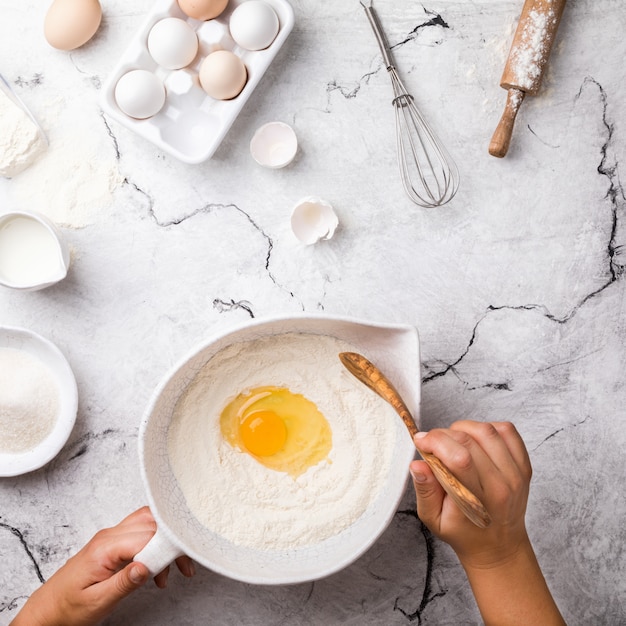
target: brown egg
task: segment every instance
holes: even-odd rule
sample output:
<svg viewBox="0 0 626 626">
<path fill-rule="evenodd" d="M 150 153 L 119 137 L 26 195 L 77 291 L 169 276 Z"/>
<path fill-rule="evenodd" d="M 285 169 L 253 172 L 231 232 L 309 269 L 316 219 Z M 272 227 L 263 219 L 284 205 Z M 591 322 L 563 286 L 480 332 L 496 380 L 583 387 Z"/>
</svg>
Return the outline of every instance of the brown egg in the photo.
<svg viewBox="0 0 626 626">
<path fill-rule="evenodd" d="M 225 9 L 228 3 L 228 0 L 178 0 L 179 7 L 187 16 L 199 20 L 209 20 L 219 16 Z"/>
<path fill-rule="evenodd" d="M 247 69 L 242 60 L 235 54 L 227 50 L 218 50 L 208 55 L 202 63 L 199 73 L 199 79 L 202 87 L 209 96 L 219 100 L 228 100 L 236 97 L 243 89 L 247 81 Z"/>
<path fill-rule="evenodd" d="M 53 47 L 62 50 L 72 50 L 81 46 L 92 38 L 100 26 L 102 15 L 101 5 L 98 0 L 54 0 L 45 17 L 44 24 L 44 35 L 49 44 Z"/>
</svg>

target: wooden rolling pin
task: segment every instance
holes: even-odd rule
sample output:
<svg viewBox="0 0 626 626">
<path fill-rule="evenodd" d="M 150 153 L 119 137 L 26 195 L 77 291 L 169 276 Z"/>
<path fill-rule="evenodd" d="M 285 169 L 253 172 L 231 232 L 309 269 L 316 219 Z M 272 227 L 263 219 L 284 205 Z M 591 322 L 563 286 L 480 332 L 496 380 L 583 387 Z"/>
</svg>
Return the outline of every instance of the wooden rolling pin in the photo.
<svg viewBox="0 0 626 626">
<path fill-rule="evenodd" d="M 489 154 L 501 158 L 505 156 L 509 147 L 516 115 L 523 100 L 526 95 L 536 95 L 540 87 L 544 69 L 548 60 L 565 5 L 566 0 L 526 0 L 524 4 L 501 80 L 500 86 L 508 91 L 507 100 L 503 114 L 489 144 Z"/>
</svg>

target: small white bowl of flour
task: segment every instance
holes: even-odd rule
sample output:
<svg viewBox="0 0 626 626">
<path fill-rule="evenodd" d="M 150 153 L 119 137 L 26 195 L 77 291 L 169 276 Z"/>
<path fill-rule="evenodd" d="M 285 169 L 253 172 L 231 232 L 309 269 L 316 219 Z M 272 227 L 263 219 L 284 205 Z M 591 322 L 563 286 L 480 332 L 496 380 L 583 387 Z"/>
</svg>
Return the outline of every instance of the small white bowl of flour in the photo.
<svg viewBox="0 0 626 626">
<path fill-rule="evenodd" d="M 136 558 L 155 573 L 183 552 L 204 566 L 229 577 L 254 584 L 289 584 L 318 579 L 344 568 L 365 552 L 387 528 L 405 491 L 409 464 L 416 452 L 404 425 L 390 406 L 346 371 L 337 355 L 343 351 L 357 351 L 372 360 L 388 374 L 419 420 L 420 367 L 417 331 L 412 326 L 375 324 L 327 316 L 304 316 L 255 321 L 209 339 L 175 367 L 156 390 L 140 426 L 139 451 L 149 502 L 159 526 L 156 536 Z M 327 457 L 297 476 L 266 467 L 243 449 L 230 444 L 220 430 L 220 415 L 225 405 L 239 394 L 268 385 L 287 389 L 312 401 L 325 417 L 332 432 L 332 448 Z"/>
<path fill-rule="evenodd" d="M 0 327 L 0 476 L 14 476 L 26 473 L 40 468 L 54 458 L 65 444 L 73 428 L 77 412 L 77 390 L 75 378 L 68 362 L 58 348 L 52 343 L 34 332 L 20 328 Z"/>
</svg>

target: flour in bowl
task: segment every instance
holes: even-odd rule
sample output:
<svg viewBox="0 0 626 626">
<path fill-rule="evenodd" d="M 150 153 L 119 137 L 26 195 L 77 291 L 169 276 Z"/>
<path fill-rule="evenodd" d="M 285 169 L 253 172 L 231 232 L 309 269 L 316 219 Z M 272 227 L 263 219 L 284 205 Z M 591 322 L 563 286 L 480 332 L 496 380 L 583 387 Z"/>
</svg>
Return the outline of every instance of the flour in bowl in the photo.
<svg viewBox="0 0 626 626">
<path fill-rule="evenodd" d="M 355 351 L 354 346 L 332 337 L 308 334 L 288 333 L 232 345 L 217 353 L 198 373 L 177 403 L 168 433 L 168 450 L 171 467 L 190 510 L 204 526 L 236 544 L 258 549 L 288 549 L 314 544 L 339 533 L 359 518 L 378 495 L 391 466 L 399 419 L 390 406 L 346 371 L 337 356 L 341 351 Z M 248 454 L 227 444 L 220 430 L 220 413 L 230 400 L 245 390 L 266 385 L 286 388 L 314 402 L 332 429 L 332 448 L 327 458 L 297 477 L 265 467 Z"/>
</svg>

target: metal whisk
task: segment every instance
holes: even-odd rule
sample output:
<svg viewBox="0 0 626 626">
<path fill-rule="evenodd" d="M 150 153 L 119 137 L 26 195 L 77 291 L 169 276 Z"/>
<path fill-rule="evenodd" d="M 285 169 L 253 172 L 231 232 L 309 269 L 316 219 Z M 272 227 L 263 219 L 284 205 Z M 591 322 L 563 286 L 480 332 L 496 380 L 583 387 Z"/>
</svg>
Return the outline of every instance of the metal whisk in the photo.
<svg viewBox="0 0 626 626">
<path fill-rule="evenodd" d="M 450 201 L 458 191 L 459 177 L 457 166 L 417 108 L 412 95 L 408 93 L 397 72 L 389 45 L 371 0 L 360 0 L 374 32 L 391 80 L 395 97 L 392 102 L 396 115 L 396 133 L 398 161 L 404 189 L 411 200 L 419 206 L 430 208 L 440 206 Z"/>
</svg>

